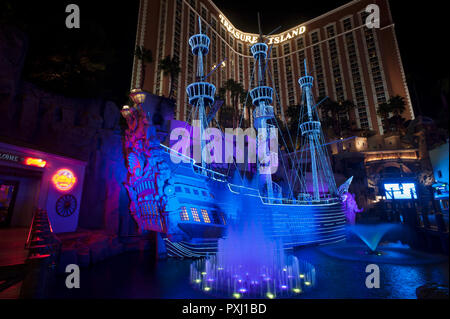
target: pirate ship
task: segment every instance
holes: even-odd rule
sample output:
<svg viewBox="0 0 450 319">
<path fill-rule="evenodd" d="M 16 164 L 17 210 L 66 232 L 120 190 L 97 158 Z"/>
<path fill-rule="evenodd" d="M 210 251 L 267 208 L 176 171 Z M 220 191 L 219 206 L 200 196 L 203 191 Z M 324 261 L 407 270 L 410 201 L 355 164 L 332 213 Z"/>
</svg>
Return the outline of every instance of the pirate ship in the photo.
<svg viewBox="0 0 450 319">
<path fill-rule="evenodd" d="M 301 147 L 297 152 L 287 152 L 286 138 L 282 138 L 286 147 L 280 153 L 289 163 L 291 173 L 286 173 L 284 183 L 285 189 L 272 180 L 272 173 L 261 174 L 261 167 L 268 164 L 257 160 L 252 183 L 242 177 L 248 172 L 228 169 L 226 174 L 215 170 L 214 166 L 203 161 L 197 162 L 192 158 L 180 153 L 161 142 L 151 121 L 151 117 L 141 105 L 145 94 L 139 90 L 133 90 L 130 95 L 135 103 L 132 107 L 125 106 L 121 112 L 128 122 L 125 138 L 125 147 L 127 156 L 128 178 L 125 184 L 131 201 L 130 211 L 141 232 L 155 231 L 161 234 L 169 256 L 195 258 L 216 252 L 218 238 L 226 236 L 227 222 L 239 220 L 239 215 L 246 213 L 245 209 L 252 209 L 252 214 L 262 226 L 267 235 L 281 241 L 286 248 L 308 245 L 333 243 L 345 240 L 345 215 L 343 202 L 352 179 L 337 188 L 331 167 L 312 90 L 314 78 L 307 73 L 298 80 L 302 89 L 303 101 L 299 118 L 298 136 L 288 136 L 291 143 L 295 139 Z M 188 39 L 192 54 L 197 57 L 197 81 L 187 86 L 186 90 L 192 107 L 193 120 L 199 123 L 199 142 L 203 151 L 206 143 L 202 138 L 206 128 L 213 122 L 206 111 L 213 109 L 216 87 L 206 81 L 203 62 L 209 50 L 210 41 L 206 32 L 202 33 L 201 22 L 199 18 L 199 33 Z M 268 46 L 261 35 L 259 41 L 250 48 L 256 66 L 253 75 L 257 77 L 257 86 L 250 91 L 249 95 L 255 108 L 253 115 L 254 129 L 270 137 L 269 129 L 280 127 L 274 116 L 273 100 L 274 90 L 267 83 Z M 258 147 L 267 146 L 268 140 L 258 141 Z M 174 164 L 174 156 L 184 160 Z"/>
</svg>

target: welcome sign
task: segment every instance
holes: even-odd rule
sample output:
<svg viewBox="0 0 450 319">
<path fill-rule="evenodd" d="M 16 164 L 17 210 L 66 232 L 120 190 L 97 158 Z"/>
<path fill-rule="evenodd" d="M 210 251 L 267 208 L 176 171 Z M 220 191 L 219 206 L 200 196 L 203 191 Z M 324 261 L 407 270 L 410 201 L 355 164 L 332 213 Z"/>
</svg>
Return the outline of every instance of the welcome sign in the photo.
<svg viewBox="0 0 450 319">
<path fill-rule="evenodd" d="M 256 43 L 258 41 L 259 35 L 254 34 L 244 33 L 238 30 L 220 13 L 219 17 L 223 26 L 237 39 L 252 44 Z M 268 44 L 279 44 L 303 34 L 307 31 L 305 26 L 297 26 L 297 27 L 283 33 L 272 36 L 268 36 L 269 40 Z"/>
</svg>

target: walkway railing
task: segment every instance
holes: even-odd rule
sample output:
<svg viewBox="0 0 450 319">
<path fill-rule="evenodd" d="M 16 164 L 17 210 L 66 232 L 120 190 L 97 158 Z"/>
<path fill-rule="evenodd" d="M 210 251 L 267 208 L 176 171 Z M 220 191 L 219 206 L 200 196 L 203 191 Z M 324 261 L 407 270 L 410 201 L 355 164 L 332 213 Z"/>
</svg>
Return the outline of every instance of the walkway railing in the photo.
<svg viewBox="0 0 450 319">
<path fill-rule="evenodd" d="M 59 251 L 61 243 L 53 232 L 46 210 L 37 209 L 33 216 L 25 247 L 29 252 L 26 262 L 27 272 L 22 285 L 20 294 L 20 298 L 45 298 L 47 294 L 47 286 L 52 273 L 55 268 L 56 264 L 57 255 Z"/>
</svg>

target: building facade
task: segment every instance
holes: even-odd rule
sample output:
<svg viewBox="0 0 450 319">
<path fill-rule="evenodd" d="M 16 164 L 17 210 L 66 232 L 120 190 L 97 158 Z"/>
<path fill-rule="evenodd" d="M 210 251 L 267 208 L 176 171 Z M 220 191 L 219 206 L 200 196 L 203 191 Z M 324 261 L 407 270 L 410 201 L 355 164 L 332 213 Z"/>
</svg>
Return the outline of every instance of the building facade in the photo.
<svg viewBox="0 0 450 319">
<path fill-rule="evenodd" d="M 267 75 L 269 83 L 276 91 L 274 106 L 277 115 L 285 121 L 287 107 L 300 104 L 302 93 L 297 81 L 305 72 L 304 59 L 315 80 L 314 93 L 317 99 L 327 96 L 334 101 L 351 100 L 355 106 L 349 117 L 359 129 L 375 131 L 379 136 L 384 134 L 382 119 L 377 114 L 378 105 L 388 101 L 390 97 L 397 95 L 402 96 L 406 102 L 406 110 L 402 116 L 407 120 L 415 119 L 403 68 L 388 0 L 355 0 L 279 34 L 269 36 L 268 42 L 270 51 Z M 143 46 L 153 52 L 154 62 L 147 65 L 142 89 L 160 95 L 168 95 L 170 88 L 170 78 L 157 70 L 158 62 L 166 56 L 176 57 L 180 60 L 181 72 L 178 78 L 174 79 L 176 106 L 176 119 L 187 120 L 191 109 L 187 102 L 187 98 L 184 88 L 194 80 L 194 58 L 188 45 L 188 38 L 198 32 L 198 16 L 211 40 L 210 51 L 206 60 L 206 70 L 212 71 L 221 61 L 225 60 L 207 80 L 221 88 L 229 78 L 243 84 L 246 91 L 256 86 L 256 80 L 252 73 L 254 63 L 249 48 L 257 41 L 258 35 L 244 32 L 236 28 L 211 0 L 141 0 L 140 5 L 136 41 L 136 46 Z M 366 6 L 376 3 L 380 10 L 380 28 L 370 28 L 366 27 Z M 135 57 L 131 87 L 139 87 L 142 79 L 142 62 Z M 226 103 L 230 103 L 228 95 Z"/>
</svg>

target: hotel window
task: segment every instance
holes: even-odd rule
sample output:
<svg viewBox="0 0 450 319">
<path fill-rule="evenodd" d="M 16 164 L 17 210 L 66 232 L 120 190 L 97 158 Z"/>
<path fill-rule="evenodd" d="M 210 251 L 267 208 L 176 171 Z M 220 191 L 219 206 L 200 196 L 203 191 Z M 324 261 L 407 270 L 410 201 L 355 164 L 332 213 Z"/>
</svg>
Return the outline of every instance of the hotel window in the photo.
<svg viewBox="0 0 450 319">
<path fill-rule="evenodd" d="M 332 24 L 326 28 L 327 37 L 332 39 L 328 40 L 328 46 L 330 58 L 332 75 L 334 80 L 333 84 L 335 88 L 336 100 L 339 101 L 345 101 L 345 94 L 344 90 L 343 83 L 341 68 L 341 64 L 339 60 L 338 45 L 336 39 L 331 37 L 333 37 L 336 35 L 335 28 Z M 347 117 L 347 114 L 340 114 L 341 117 Z"/>
<path fill-rule="evenodd" d="M 287 83 L 288 97 L 288 101 L 289 105 L 294 105 L 295 103 L 295 94 L 292 68 L 291 57 L 290 55 L 286 55 L 284 59 L 285 65 L 286 79 Z M 285 55 L 290 53 L 290 43 L 287 43 L 283 45 L 283 52 Z"/>
<path fill-rule="evenodd" d="M 364 92 L 364 88 L 362 82 L 360 67 L 360 64 L 357 52 L 357 46 L 354 35 L 354 32 L 350 32 L 344 35 L 348 62 L 349 62 L 351 77 L 353 85 L 354 101 L 357 108 L 358 115 L 359 121 L 359 127 L 363 129 L 368 129 L 370 128 L 367 111 L 367 103 Z M 345 32 L 353 29 L 352 18 L 348 18 L 342 21 Z"/>
<path fill-rule="evenodd" d="M 182 221 L 189 221 L 189 216 L 187 210 L 185 206 L 181 207 L 180 217 Z"/>
<path fill-rule="evenodd" d="M 311 35 L 311 41 L 314 45 L 315 44 L 319 42 L 319 35 L 317 31 L 315 33 L 314 31 Z"/>
<path fill-rule="evenodd" d="M 249 61 L 249 76 L 252 77 L 253 80 L 252 83 L 249 83 L 250 87 L 253 88 L 257 86 L 257 71 L 258 70 L 254 69 L 254 61 L 255 60 L 251 59 Z"/>
<path fill-rule="evenodd" d="M 160 61 L 163 59 L 164 49 L 164 44 L 166 24 L 166 14 L 167 2 L 168 1 L 165 0 L 161 1 L 160 21 L 159 26 L 160 27 L 159 32 L 159 40 L 158 45 L 157 60 Z M 161 72 L 157 72 L 156 75 L 156 79 L 155 88 L 156 94 L 158 94 L 162 93 L 161 91 L 162 87 L 161 83 L 162 79 L 161 76 Z"/>
<path fill-rule="evenodd" d="M 235 57 L 234 53 L 230 51 L 230 58 L 227 65 L 229 66 L 230 73 L 230 77 L 231 79 L 235 79 L 235 67 L 234 60 L 235 62 Z"/>
<path fill-rule="evenodd" d="M 202 18 L 206 20 L 207 22 L 207 10 L 202 4 L 201 7 L 201 14 Z"/>
<path fill-rule="evenodd" d="M 313 55 L 314 69 L 317 81 L 317 88 L 316 88 L 319 99 L 320 98 L 327 96 L 327 94 L 325 84 L 325 79 L 322 62 L 322 54 L 320 44 L 318 44 L 313 46 Z M 311 42 L 314 44 L 319 42 L 319 35 L 318 31 L 311 33 Z"/>
<path fill-rule="evenodd" d="M 198 222 L 202 222 L 201 221 L 199 217 L 198 212 L 196 208 L 191 208 L 191 213 L 193 217 L 194 221 Z"/>
<path fill-rule="evenodd" d="M 302 50 L 297 53 L 298 58 L 298 62 L 300 71 L 300 76 L 305 76 L 305 67 L 304 62 L 306 58 L 305 54 L 305 50 Z"/>
<path fill-rule="evenodd" d="M 383 76 L 382 78 L 381 62 L 378 55 L 377 49 L 376 36 L 374 30 L 369 28 L 363 27 L 363 33 L 365 40 L 367 50 L 367 54 L 369 58 L 370 72 L 372 76 L 372 80 L 376 95 L 376 103 L 381 104 L 387 101 L 386 89 L 384 85 Z M 367 20 L 366 19 L 369 14 L 367 12 L 363 11 L 360 16 L 362 22 Z M 385 130 L 385 124 L 382 118 L 382 125 Z"/>
<path fill-rule="evenodd" d="M 243 58 L 240 54 L 238 57 L 238 58 L 239 78 L 239 83 L 243 83 L 244 82 L 243 69 Z M 238 42 L 238 52 L 242 54 L 243 52 L 243 47 L 242 43 Z"/>
<path fill-rule="evenodd" d="M 203 209 L 201 209 L 202 216 L 205 223 L 211 223 L 207 210 Z"/>
<path fill-rule="evenodd" d="M 297 40 L 297 49 L 299 50 L 304 49 L 305 45 L 304 41 L 304 37 L 299 37 Z"/>
<path fill-rule="evenodd" d="M 211 26 L 213 30 L 217 30 L 217 20 L 213 17 L 211 17 Z M 213 32 L 212 34 L 214 34 Z"/>
<path fill-rule="evenodd" d="M 348 18 L 344 20 L 343 23 L 344 31 L 348 31 L 352 29 L 352 22 L 351 18 Z"/>
<path fill-rule="evenodd" d="M 272 77 L 273 86 L 276 92 L 274 94 L 274 109 L 277 114 L 281 114 L 281 110 L 278 110 L 278 103 L 277 94 L 281 101 L 280 80 L 279 67 L 279 63 L 278 59 L 273 59 L 272 61 L 273 73 L 273 79 Z M 274 58 L 278 56 L 277 47 L 273 47 L 272 50 L 272 57 L 275 57 Z"/>
<path fill-rule="evenodd" d="M 187 58 L 187 84 L 193 83 L 194 81 L 194 59 L 192 54 L 190 50 L 186 50 Z M 193 10 L 189 10 L 189 29 L 188 33 L 190 37 L 191 36 L 195 34 L 195 28 L 196 24 L 195 19 L 195 14 Z M 184 104 L 188 107 L 185 107 L 185 113 L 184 117 L 187 121 L 190 109 L 187 105 L 187 103 Z M 159 74 L 162 72 L 156 72 Z"/>
<path fill-rule="evenodd" d="M 183 6 L 182 0 L 176 0 L 175 24 L 174 32 L 173 49 L 173 57 L 179 59 L 177 60 L 181 61 L 180 56 L 181 30 L 182 10 L 182 4 Z M 173 88 L 174 86 L 173 95 L 174 99 L 179 103 L 180 102 L 177 98 L 178 94 L 177 90 L 178 86 L 179 77 L 177 77 L 173 79 Z"/>
</svg>

